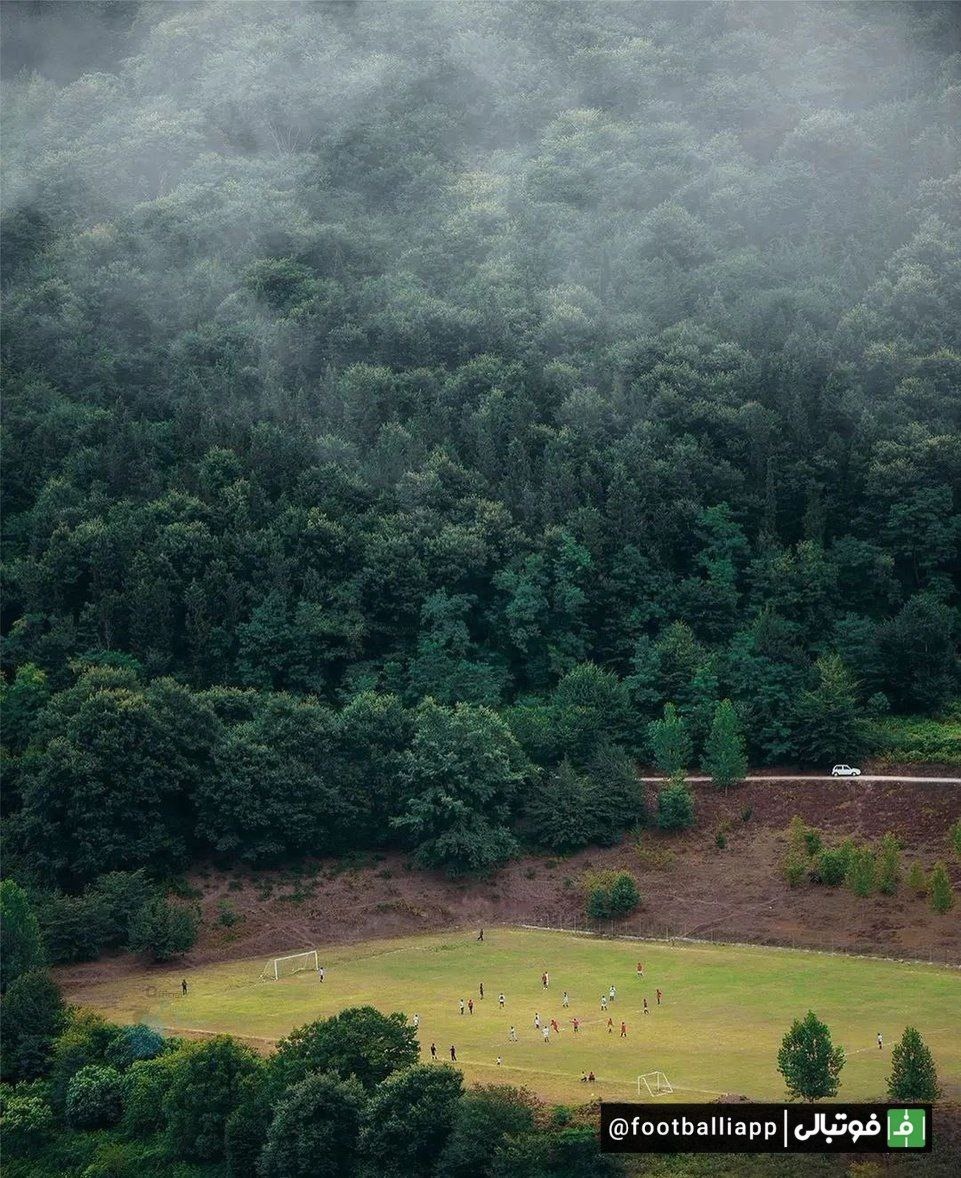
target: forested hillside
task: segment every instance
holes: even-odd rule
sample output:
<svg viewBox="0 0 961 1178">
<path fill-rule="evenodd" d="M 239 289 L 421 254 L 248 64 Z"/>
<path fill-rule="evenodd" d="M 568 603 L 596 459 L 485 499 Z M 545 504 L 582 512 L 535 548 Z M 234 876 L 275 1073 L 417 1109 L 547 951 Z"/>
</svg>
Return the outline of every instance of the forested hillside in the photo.
<svg viewBox="0 0 961 1178">
<path fill-rule="evenodd" d="M 31 15 L 18 12 L 5 63 L 3 648 L 8 859 L 23 879 L 73 890 L 112 870 L 174 871 L 206 855 L 253 863 L 388 844 L 410 847 L 424 865 L 484 869 L 561 817 L 578 823 L 572 842 L 607 841 L 639 815 L 631 757 L 649 761 L 648 725 L 674 704 L 697 762 L 721 700 L 731 700 L 753 763 L 828 763 L 869 751 L 864 721 L 889 714 L 939 715 L 958 697 L 961 452 L 961 24 L 954 4 L 222 4 L 97 6 L 100 35 L 72 38 L 69 20 L 39 53 Z"/>
</svg>

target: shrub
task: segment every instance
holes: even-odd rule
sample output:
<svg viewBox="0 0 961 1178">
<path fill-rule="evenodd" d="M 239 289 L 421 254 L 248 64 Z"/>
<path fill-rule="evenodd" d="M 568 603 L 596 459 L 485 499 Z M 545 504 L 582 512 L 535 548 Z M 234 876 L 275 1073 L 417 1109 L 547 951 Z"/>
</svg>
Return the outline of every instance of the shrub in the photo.
<svg viewBox="0 0 961 1178">
<path fill-rule="evenodd" d="M 41 1148 L 53 1131 L 54 1121 L 52 1110 L 39 1096 L 27 1094 L 19 1095 L 14 1090 L 14 1094 L 4 1098 L 0 1118 L 0 1133 L 5 1153 L 22 1155 L 32 1153 Z"/>
<path fill-rule="evenodd" d="M 909 889 L 919 898 L 925 897 L 929 891 L 929 882 L 925 871 L 922 865 L 919 861 L 914 861 L 909 870 L 907 881 Z"/>
<path fill-rule="evenodd" d="M 836 847 L 826 848 L 818 855 L 812 874 L 812 878 L 815 882 L 830 886 L 837 886 L 845 880 L 850 866 L 853 845 L 849 839 Z"/>
<path fill-rule="evenodd" d="M 887 895 L 893 895 L 897 890 L 901 881 L 901 857 L 900 846 L 896 838 L 888 832 L 881 840 L 878 856 L 878 888 L 881 893 Z"/>
<path fill-rule="evenodd" d="M 634 877 L 627 872 L 618 872 L 610 888 L 610 903 L 612 915 L 616 917 L 627 915 L 636 910 L 640 902 L 640 895 Z"/>
<path fill-rule="evenodd" d="M 610 893 L 608 889 L 599 886 L 594 888 L 587 894 L 586 913 L 591 919 L 608 919 L 612 916 Z"/>
<path fill-rule="evenodd" d="M 229 928 L 240 922 L 243 918 L 237 911 L 231 902 L 227 899 L 223 899 L 218 902 L 218 914 L 217 919 L 219 924 L 225 927 Z"/>
<path fill-rule="evenodd" d="M 951 845 L 956 856 L 961 859 L 961 817 L 952 826 L 949 833 L 950 835 Z"/>
<path fill-rule="evenodd" d="M 790 822 L 788 829 L 788 849 L 782 863 L 782 871 L 790 887 L 798 887 L 805 880 L 811 867 L 811 856 L 821 848 L 821 838 L 817 831 L 807 826 L 799 816 L 795 815 Z"/>
<path fill-rule="evenodd" d="M 586 872 L 582 882 L 586 895 L 586 914 L 593 919 L 609 919 L 626 915 L 635 910 L 640 902 L 640 895 L 634 877 L 627 871 Z"/>
<path fill-rule="evenodd" d="M 658 813 L 657 822 L 660 829 L 667 831 L 680 831 L 692 827 L 695 820 L 694 799 L 684 780 L 680 778 L 673 781 L 658 794 Z"/>
<path fill-rule="evenodd" d="M 932 870 L 930 882 L 930 889 L 931 907 L 939 915 L 945 914 L 955 905 L 953 889 L 944 864 L 938 861 Z"/>
<path fill-rule="evenodd" d="M 863 898 L 869 896 L 875 889 L 877 881 L 877 866 L 874 852 L 871 848 L 862 846 L 853 849 L 846 877 L 846 881 L 851 891 L 856 895 Z"/>
<path fill-rule="evenodd" d="M 881 760 L 892 764 L 921 763 L 955 765 L 961 764 L 961 723 L 956 716 L 940 720 L 928 717 L 896 716 L 887 715 L 870 721 L 868 727 L 870 745 Z"/>
<path fill-rule="evenodd" d="M 823 842 L 819 832 L 812 828 L 807 828 L 804 833 L 804 843 L 807 854 L 812 857 L 818 854 L 822 848 Z"/>
<path fill-rule="evenodd" d="M 721 850 L 725 849 L 727 845 L 726 835 L 722 831 L 718 831 L 715 836 L 715 844 L 718 849 Z"/>
<path fill-rule="evenodd" d="M 799 886 L 806 878 L 809 865 L 806 858 L 792 851 L 783 861 L 782 868 L 786 879 L 790 887 L 794 888 Z"/>
<path fill-rule="evenodd" d="M 90 1064 L 80 1069 L 71 1080 L 68 1087 L 65 1113 L 68 1124 L 77 1129 L 90 1129 L 106 1127 L 114 1124 L 120 1119 L 123 1109 L 121 1075 L 115 1068 L 103 1065 Z"/>
</svg>

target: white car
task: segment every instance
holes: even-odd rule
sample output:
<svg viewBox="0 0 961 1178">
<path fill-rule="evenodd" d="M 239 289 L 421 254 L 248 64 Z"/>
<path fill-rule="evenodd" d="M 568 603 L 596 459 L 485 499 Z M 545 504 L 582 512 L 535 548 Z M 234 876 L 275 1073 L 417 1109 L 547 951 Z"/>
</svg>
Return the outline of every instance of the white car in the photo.
<svg viewBox="0 0 961 1178">
<path fill-rule="evenodd" d="M 831 771 L 831 775 L 838 777 L 857 777 L 861 775 L 861 768 L 851 767 L 845 764 L 836 764 Z"/>
</svg>

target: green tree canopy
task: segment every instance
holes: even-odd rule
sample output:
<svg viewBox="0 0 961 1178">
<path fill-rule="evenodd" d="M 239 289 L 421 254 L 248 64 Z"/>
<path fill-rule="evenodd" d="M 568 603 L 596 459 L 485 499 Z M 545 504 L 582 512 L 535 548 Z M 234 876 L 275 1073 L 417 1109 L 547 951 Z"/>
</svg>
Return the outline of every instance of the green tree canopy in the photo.
<svg viewBox="0 0 961 1178">
<path fill-rule="evenodd" d="M 796 1019 L 784 1038 L 778 1052 L 778 1070 L 783 1077 L 789 1094 L 792 1098 L 812 1101 L 836 1095 L 840 1084 L 839 1076 L 845 1061 L 843 1049 L 833 1045 L 829 1028 L 810 1010 L 802 1019 Z"/>
<path fill-rule="evenodd" d="M 302 1026 L 280 1041 L 270 1063 L 270 1070 L 277 1084 L 283 1087 L 293 1084 L 315 1071 L 329 1072 L 345 1080 L 355 1078 L 367 1089 L 379 1084 L 396 1071 L 412 1066 L 419 1057 L 416 1033 L 403 1015 L 395 1013 L 385 1016 L 370 1006 L 347 1009 L 332 1017 Z"/>
</svg>

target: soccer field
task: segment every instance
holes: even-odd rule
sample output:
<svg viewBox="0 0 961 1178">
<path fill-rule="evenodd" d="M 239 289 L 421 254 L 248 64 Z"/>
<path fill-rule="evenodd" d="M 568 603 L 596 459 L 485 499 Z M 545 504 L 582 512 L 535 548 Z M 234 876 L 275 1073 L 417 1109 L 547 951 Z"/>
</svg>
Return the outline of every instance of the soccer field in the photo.
<svg viewBox="0 0 961 1178">
<path fill-rule="evenodd" d="M 420 1016 L 419 1037 L 425 1059 L 432 1041 L 445 1061 L 453 1044 L 467 1081 L 521 1084 L 550 1099 L 572 1103 L 592 1097 L 628 1099 L 636 1095 L 638 1074 L 661 1070 L 675 1089 L 673 1100 L 708 1100 L 727 1092 L 757 1099 L 782 1099 L 785 1087 L 775 1065 L 778 1046 L 792 1019 L 813 1008 L 848 1054 L 839 1097 L 852 1100 L 884 1097 L 891 1049 L 906 1024 L 916 1025 L 932 1048 L 946 1096 L 961 1097 L 961 973 L 949 968 L 753 947 L 632 942 L 594 939 L 544 931 L 489 929 L 479 944 L 474 932 L 438 934 L 319 950 L 326 981 L 311 971 L 278 981 L 260 982 L 264 958 L 188 970 L 189 994 L 180 995 L 180 974 L 153 971 L 67 993 L 69 998 L 120 1022 L 146 1021 L 169 1032 L 225 1032 L 270 1042 L 299 1025 L 359 1004 Z M 536 1011 L 543 1020 L 556 1019 L 561 1031 L 545 1043 L 532 1023 Z M 613 984 L 618 992 L 608 1014 L 600 1010 L 600 996 Z M 459 998 L 474 999 L 474 1014 L 459 1014 Z M 593 1070 L 598 1081 L 592 1087 L 580 1082 L 581 1073 Z M 508 1042 L 510 1024 L 516 1025 L 519 1043 Z M 644 980 L 635 976 L 638 959 L 644 963 Z M 570 1009 L 561 1007 L 565 988 L 570 994 Z M 544 990 L 540 975 L 547 970 L 551 986 Z M 580 1019 L 580 1032 L 573 1034 L 570 1018 Z M 663 990 L 663 1006 L 656 1006 L 655 989 Z M 614 1019 L 614 1034 L 607 1032 L 607 1017 Z M 645 995 L 651 1014 L 641 1014 Z M 497 1004 L 503 990 L 506 1008 Z"/>
</svg>

